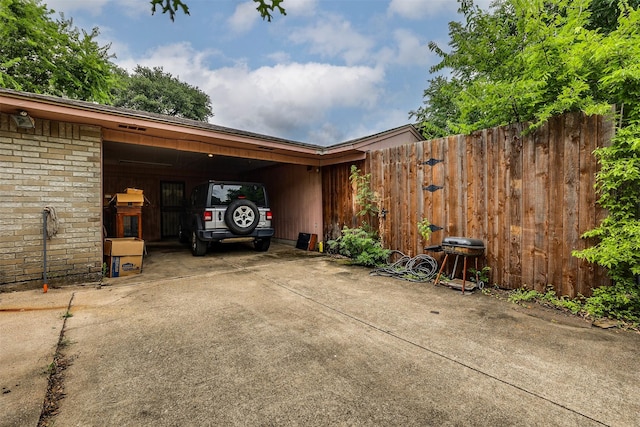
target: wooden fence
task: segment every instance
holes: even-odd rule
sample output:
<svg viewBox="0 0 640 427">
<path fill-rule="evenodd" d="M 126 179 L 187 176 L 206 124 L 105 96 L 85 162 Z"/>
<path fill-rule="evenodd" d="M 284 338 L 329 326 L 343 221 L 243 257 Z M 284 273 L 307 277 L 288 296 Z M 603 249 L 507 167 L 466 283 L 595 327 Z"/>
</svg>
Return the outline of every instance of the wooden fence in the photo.
<svg viewBox="0 0 640 427">
<path fill-rule="evenodd" d="M 614 128 L 606 118 L 575 113 L 554 118 L 533 134 L 523 135 L 524 124 L 490 129 L 477 133 L 419 142 L 369 153 L 366 162 L 357 165 L 371 174 L 371 184 L 387 214 L 378 218 L 378 225 L 384 246 L 413 256 L 424 251 L 424 246 L 440 244 L 445 236 L 463 236 L 483 239 L 487 248 L 484 261 L 491 269 L 490 283 L 513 289 L 525 286 L 541 291 L 552 285 L 559 295 L 590 295 L 592 288 L 609 283 L 605 270 L 571 256 L 572 251 L 583 248 L 592 243 L 580 238 L 582 233 L 597 226 L 605 213 L 596 204 L 597 197 L 594 187 L 598 165 L 593 155 L 595 149 L 609 143 Z M 325 239 L 333 237 L 342 226 L 356 226 L 354 192 L 348 182 L 349 164 L 325 169 L 323 180 Z M 440 229 L 433 232 L 430 241 L 423 242 L 416 225 L 424 218 Z"/>
</svg>

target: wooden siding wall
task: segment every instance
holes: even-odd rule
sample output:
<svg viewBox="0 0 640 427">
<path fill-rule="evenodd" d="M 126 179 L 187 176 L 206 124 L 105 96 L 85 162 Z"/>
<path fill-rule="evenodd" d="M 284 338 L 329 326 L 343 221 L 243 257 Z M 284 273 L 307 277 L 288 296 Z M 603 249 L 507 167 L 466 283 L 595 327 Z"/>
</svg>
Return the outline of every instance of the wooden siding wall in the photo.
<svg viewBox="0 0 640 427">
<path fill-rule="evenodd" d="M 369 153 L 365 168 L 372 176 L 372 187 L 380 199 L 380 207 L 387 210 L 386 218 L 380 220 L 381 237 L 385 247 L 399 250 L 411 256 L 424 252 L 424 246 L 441 244 L 443 237 L 456 236 L 479 238 L 485 242 L 486 252 L 483 262 L 491 268 L 490 283 L 513 289 L 525 286 L 541 291 L 552 285 L 559 295 L 590 295 L 592 288 L 609 283 L 605 270 L 571 256 L 572 251 L 584 248 L 590 243 L 580 238 L 584 232 L 598 225 L 604 213 L 596 204 L 597 197 L 594 186 L 597 163 L 592 153 L 598 147 L 608 144 L 612 135 L 612 124 L 602 117 L 587 117 L 581 114 L 569 114 L 553 119 L 532 135 L 522 136 L 523 124 L 486 130 L 469 136 L 454 136 L 395 147 Z M 350 165 L 328 169 L 324 176 L 325 218 L 325 236 L 347 223 L 353 215 L 353 192 L 349 192 L 348 171 Z M 443 229 L 432 233 L 430 241 L 424 243 L 417 230 L 417 224 L 423 217 Z M 424 189 L 430 185 L 441 187 L 432 192 Z M 432 166 L 425 163 L 431 159 L 442 160 Z"/>
<path fill-rule="evenodd" d="M 315 168 L 302 165 L 283 164 L 271 168 L 267 168 L 256 171 L 252 178 L 253 180 L 263 182 L 267 189 L 273 214 L 273 225 L 275 229 L 275 238 L 292 241 L 296 241 L 299 233 L 317 234 L 320 238 L 323 229 L 322 206 L 322 188 L 321 171 Z"/>
</svg>

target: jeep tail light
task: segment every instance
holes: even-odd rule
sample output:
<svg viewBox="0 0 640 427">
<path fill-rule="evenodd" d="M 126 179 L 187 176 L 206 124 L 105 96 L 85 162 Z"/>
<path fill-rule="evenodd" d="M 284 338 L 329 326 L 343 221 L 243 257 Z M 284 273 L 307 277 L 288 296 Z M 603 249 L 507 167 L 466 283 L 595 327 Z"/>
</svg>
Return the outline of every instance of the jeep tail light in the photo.
<svg viewBox="0 0 640 427">
<path fill-rule="evenodd" d="M 272 213 L 269 209 L 269 211 L 267 211 L 265 215 L 266 215 L 266 220 L 272 220 Z"/>
<path fill-rule="evenodd" d="M 212 212 L 210 211 L 205 211 L 203 217 L 204 217 L 204 221 L 211 221 L 213 220 L 212 216 Z"/>
</svg>

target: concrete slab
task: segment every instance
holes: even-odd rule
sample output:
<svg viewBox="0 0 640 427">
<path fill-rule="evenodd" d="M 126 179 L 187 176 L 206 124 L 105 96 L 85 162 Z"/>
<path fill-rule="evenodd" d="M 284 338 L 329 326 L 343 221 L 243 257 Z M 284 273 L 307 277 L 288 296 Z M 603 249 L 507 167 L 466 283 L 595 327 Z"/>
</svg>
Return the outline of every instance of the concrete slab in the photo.
<svg viewBox="0 0 640 427">
<path fill-rule="evenodd" d="M 66 289 L 51 289 L 45 294 L 42 289 L 18 292 L 0 293 L 0 385 L 2 392 L 0 399 L 0 426 L 36 426 L 42 409 L 48 378 L 48 370 L 54 355 L 72 292 Z"/>
<path fill-rule="evenodd" d="M 64 334 L 68 343 L 64 351 L 72 363 L 65 372 L 65 397 L 53 422 L 60 426 L 147 425 L 539 425 L 578 426 L 601 425 L 638 426 L 640 379 L 640 334 L 592 328 L 587 324 L 528 315 L 528 310 L 475 292 L 463 294 L 447 288 L 369 275 L 367 269 L 340 265 L 329 258 L 276 244 L 266 254 L 238 246 L 195 259 L 184 249 L 167 247 L 150 251 L 142 275 L 107 281 L 105 286 L 64 288 L 45 295 L 53 308 L 74 298 Z M 31 380 L 20 379 L 31 391 L 21 396 L 25 411 L 10 403 L 16 387 L 0 398 L 0 426 L 32 425 L 44 398 L 45 378 L 41 371 L 50 361 L 66 306 L 49 319 L 26 321 L 21 312 L 2 309 L 24 305 L 44 295 L 28 291 L 0 295 L 0 325 L 3 345 L 0 360 L 1 387 L 11 386 L 17 376 L 5 366 L 22 359 L 31 367 Z M 46 335 L 41 325 L 43 320 L 52 323 Z M 28 362 L 27 353 L 39 354 Z"/>
</svg>

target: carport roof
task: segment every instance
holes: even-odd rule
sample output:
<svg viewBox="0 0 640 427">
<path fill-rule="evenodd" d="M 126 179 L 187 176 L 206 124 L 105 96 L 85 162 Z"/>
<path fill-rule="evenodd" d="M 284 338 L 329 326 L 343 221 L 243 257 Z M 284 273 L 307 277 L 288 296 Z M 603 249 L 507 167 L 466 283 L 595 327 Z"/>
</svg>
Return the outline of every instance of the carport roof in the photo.
<svg viewBox="0 0 640 427">
<path fill-rule="evenodd" d="M 364 159 L 367 151 L 408 143 L 423 139 L 419 132 L 410 124 L 369 136 L 326 147 L 235 129 L 183 118 L 121 108 L 89 102 L 0 88 L 0 112 L 13 115 L 22 110 L 27 111 L 33 118 L 99 126 L 103 128 L 103 140 L 190 151 L 304 164 L 324 165 Z M 410 133 L 410 140 L 397 137 L 406 133 Z"/>
</svg>

